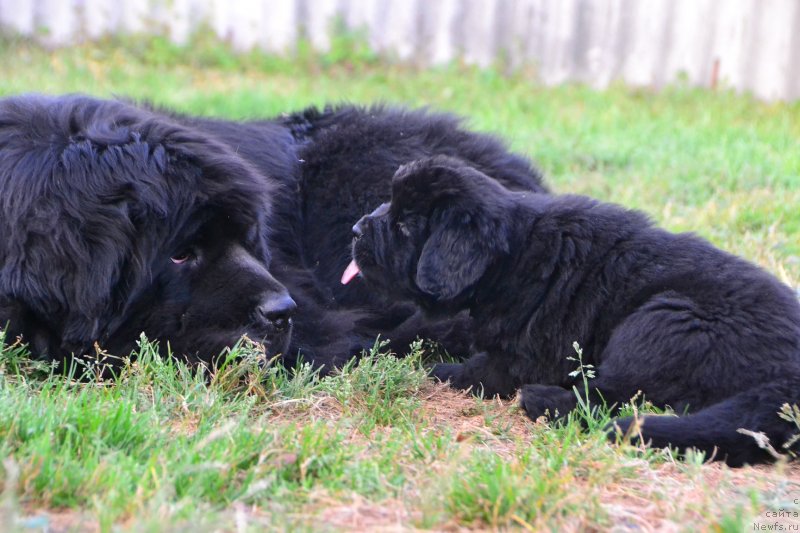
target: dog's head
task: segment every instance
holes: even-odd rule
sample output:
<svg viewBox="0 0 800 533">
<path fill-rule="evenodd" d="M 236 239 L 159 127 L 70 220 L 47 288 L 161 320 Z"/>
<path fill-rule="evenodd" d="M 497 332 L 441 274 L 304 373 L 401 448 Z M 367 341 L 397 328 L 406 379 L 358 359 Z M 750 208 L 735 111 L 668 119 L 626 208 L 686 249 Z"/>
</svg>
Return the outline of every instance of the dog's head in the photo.
<svg viewBox="0 0 800 533">
<path fill-rule="evenodd" d="M 372 213 L 363 217 L 354 227 L 353 261 L 342 277 L 343 283 L 349 282 L 359 272 L 367 282 L 388 292 L 413 298 L 426 308 L 433 311 L 453 311 L 467 306 L 471 290 L 500 255 L 508 253 L 508 241 L 510 193 L 493 179 L 458 159 L 437 156 L 415 161 L 400 168 L 393 177 L 391 202 L 381 205 Z"/>
<path fill-rule="evenodd" d="M 94 343 L 121 356 L 132 349 L 141 332 L 178 354 L 194 359 L 211 359 L 246 334 L 268 346 L 270 354 L 286 350 L 294 304 L 286 289 L 268 273 L 267 212 L 274 186 L 225 146 L 163 116 L 121 103 L 76 96 L 62 97 L 23 96 L 0 101 L 0 279 L 0 328 L 8 324 L 12 333 L 22 335 L 36 355 L 60 359 L 70 354 L 92 353 Z"/>
</svg>

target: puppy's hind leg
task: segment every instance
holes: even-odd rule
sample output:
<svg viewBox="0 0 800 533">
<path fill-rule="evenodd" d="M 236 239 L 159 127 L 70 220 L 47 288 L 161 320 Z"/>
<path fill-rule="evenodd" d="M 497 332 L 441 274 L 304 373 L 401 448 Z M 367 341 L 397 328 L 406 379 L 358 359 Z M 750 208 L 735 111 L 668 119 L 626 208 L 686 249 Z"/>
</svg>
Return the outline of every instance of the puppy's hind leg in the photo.
<svg viewBox="0 0 800 533">
<path fill-rule="evenodd" d="M 704 452 L 707 459 L 723 460 L 730 466 L 738 466 L 775 461 L 782 453 L 785 457 L 796 456 L 800 448 L 800 442 L 796 439 L 800 431 L 796 423 L 781 413 L 782 406 L 800 406 L 800 369 L 787 370 L 787 375 L 768 384 L 759 385 L 697 412 L 683 416 L 648 415 L 636 420 L 629 417 L 615 420 L 609 428 L 609 438 L 614 441 L 619 437 L 626 437 L 635 442 L 640 441 L 654 447 L 675 447 L 682 453 L 691 448 Z"/>
</svg>

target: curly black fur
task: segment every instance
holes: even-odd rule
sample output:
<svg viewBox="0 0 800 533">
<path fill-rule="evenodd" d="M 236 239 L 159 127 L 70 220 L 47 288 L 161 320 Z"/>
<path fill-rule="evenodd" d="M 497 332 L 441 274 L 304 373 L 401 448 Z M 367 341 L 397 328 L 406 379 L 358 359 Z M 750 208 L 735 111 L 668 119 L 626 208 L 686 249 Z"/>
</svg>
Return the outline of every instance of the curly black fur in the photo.
<svg viewBox="0 0 800 533">
<path fill-rule="evenodd" d="M 469 163 L 446 157 L 434 157 L 405 165 L 393 178 L 392 200 L 358 222 L 352 253 L 366 282 L 404 298 L 411 298 L 430 311 L 448 314 L 468 309 L 475 322 L 475 355 L 463 364 L 438 365 L 433 374 L 457 387 L 481 389 L 487 394 L 511 395 L 521 387 L 523 408 L 534 419 L 545 414 L 563 416 L 576 407 L 574 363 L 567 359 L 576 340 L 582 347 L 584 363 L 596 366 L 589 401 L 620 405 L 642 391 L 656 406 L 670 406 L 687 417 L 644 417 L 641 436 L 657 446 L 695 447 L 735 465 L 770 459 L 751 437 L 737 432 L 739 428 L 764 432 L 778 448 L 798 429 L 776 415 L 783 403 L 800 403 L 800 305 L 793 291 L 761 269 L 690 234 L 672 234 L 653 226 L 643 214 L 578 196 L 555 196 L 508 190 Z M 623 430 L 631 428 L 631 419 L 616 421 Z"/>
</svg>

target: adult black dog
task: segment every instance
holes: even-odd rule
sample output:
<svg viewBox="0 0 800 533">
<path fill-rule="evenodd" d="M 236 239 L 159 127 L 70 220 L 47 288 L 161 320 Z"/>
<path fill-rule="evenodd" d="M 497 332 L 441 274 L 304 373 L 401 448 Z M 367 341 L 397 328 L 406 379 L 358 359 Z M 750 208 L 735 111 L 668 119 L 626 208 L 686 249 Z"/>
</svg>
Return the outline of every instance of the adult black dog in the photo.
<svg viewBox="0 0 800 533">
<path fill-rule="evenodd" d="M 521 158 L 509 154 L 496 140 L 463 131 L 451 117 L 379 108 L 344 107 L 319 111 L 313 109 L 271 120 L 239 123 L 187 117 L 131 104 L 80 97 L 19 96 L 0 101 L 0 325 L 7 325 L 12 336 L 21 335 L 37 357 L 61 360 L 73 354 L 94 354 L 94 345 L 121 356 L 132 349 L 141 331 L 191 360 L 209 360 L 246 333 L 292 363 L 298 354 L 328 369 L 371 345 L 379 332 L 407 342 L 417 335 L 456 339 L 464 321 L 428 321 L 418 316 L 408 304 L 385 305 L 363 290 L 342 292 L 335 277 L 348 261 L 349 228 L 361 213 L 388 199 L 391 176 L 397 165 L 431 153 L 453 153 L 502 178 L 509 187 L 541 190 L 538 174 Z"/>
<path fill-rule="evenodd" d="M 406 165 L 394 176 L 391 203 L 382 205 L 354 226 L 353 262 L 342 281 L 347 281 L 359 268 L 365 281 L 416 301 L 425 308 L 442 314 L 469 309 L 476 323 L 476 354 L 464 363 L 435 366 L 433 374 L 459 388 L 482 388 L 486 394 L 509 395 L 522 386 L 522 406 L 533 420 L 544 414 L 564 416 L 576 407 L 574 363 L 567 359 L 576 340 L 582 346 L 584 363 L 596 366 L 589 400 L 620 404 L 629 400 L 641 390 L 652 403 L 692 415 L 643 418 L 642 437 L 657 446 L 696 447 L 736 465 L 769 458 L 751 437 L 737 432 L 739 428 L 765 433 L 775 445 L 786 443 L 796 429 L 777 415 L 783 402 L 800 403 L 800 306 L 794 292 L 766 272 L 689 234 L 672 234 L 654 227 L 643 214 L 578 196 L 558 196 L 510 191 L 463 161 L 437 156 Z M 626 431 L 633 421 L 622 418 L 617 424 Z"/>
<path fill-rule="evenodd" d="M 129 354 L 141 332 L 192 360 L 214 357 L 246 333 L 265 344 L 270 354 L 286 352 L 291 333 L 290 316 L 296 306 L 285 288 L 268 272 L 269 256 L 267 237 L 268 204 L 275 186 L 224 145 L 154 114 L 124 104 L 79 97 L 26 96 L 0 100 L 0 323 L 14 336 L 21 336 L 38 357 L 62 360 L 74 354 L 93 354 L 95 343 L 114 354 Z"/>
</svg>

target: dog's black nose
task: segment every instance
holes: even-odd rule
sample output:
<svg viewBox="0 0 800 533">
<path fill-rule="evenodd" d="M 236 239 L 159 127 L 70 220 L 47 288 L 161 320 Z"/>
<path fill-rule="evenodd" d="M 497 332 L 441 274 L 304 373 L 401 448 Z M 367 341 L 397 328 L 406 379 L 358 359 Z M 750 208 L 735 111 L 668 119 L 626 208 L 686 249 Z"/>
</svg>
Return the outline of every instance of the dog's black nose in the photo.
<svg viewBox="0 0 800 533">
<path fill-rule="evenodd" d="M 287 329 L 290 320 L 297 308 L 296 303 L 287 293 L 272 295 L 264 299 L 257 307 L 257 313 L 262 320 L 280 330 Z"/>
</svg>

